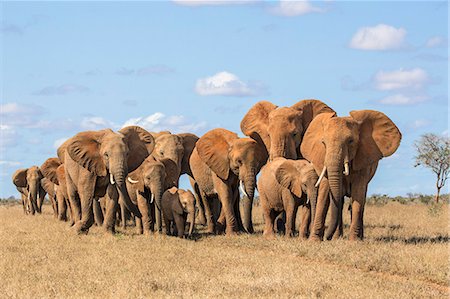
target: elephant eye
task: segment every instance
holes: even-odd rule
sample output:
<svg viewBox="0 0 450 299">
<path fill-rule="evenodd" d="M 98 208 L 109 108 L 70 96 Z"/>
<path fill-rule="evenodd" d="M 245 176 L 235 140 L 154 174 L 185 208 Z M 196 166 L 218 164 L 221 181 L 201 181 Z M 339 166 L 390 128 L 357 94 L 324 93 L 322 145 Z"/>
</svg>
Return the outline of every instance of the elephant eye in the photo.
<svg viewBox="0 0 450 299">
<path fill-rule="evenodd" d="M 108 157 L 108 153 L 106 152 L 105 151 L 104 155 L 107 159 Z"/>
<path fill-rule="evenodd" d="M 238 159 L 237 162 L 238 165 L 242 165 L 242 160 L 240 159 Z"/>
<path fill-rule="evenodd" d="M 348 143 L 351 144 L 355 141 L 353 139 L 349 139 Z"/>
<path fill-rule="evenodd" d="M 162 156 L 164 156 L 164 152 L 162 151 L 161 151 L 158 153 Z"/>
</svg>

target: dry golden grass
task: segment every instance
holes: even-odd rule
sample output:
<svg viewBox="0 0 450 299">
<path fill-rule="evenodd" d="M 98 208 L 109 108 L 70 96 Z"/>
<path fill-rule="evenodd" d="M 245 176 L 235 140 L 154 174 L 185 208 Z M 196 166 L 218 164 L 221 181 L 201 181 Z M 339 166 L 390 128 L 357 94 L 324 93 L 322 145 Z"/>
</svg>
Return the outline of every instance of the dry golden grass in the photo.
<svg viewBox="0 0 450 299">
<path fill-rule="evenodd" d="M 449 226 L 448 204 L 435 209 L 424 205 L 401 205 L 395 202 L 381 207 L 366 206 L 366 241 L 353 243 L 345 240 L 317 243 L 279 237 L 273 240 L 265 240 L 261 235 L 262 226 L 260 210 L 255 208 L 257 234 L 232 237 L 220 236 L 203 236 L 196 241 L 183 240 L 171 237 L 135 235 L 133 226 L 115 236 L 106 236 L 100 228 L 94 227 L 87 236 L 77 236 L 65 223 L 57 222 L 50 214 L 50 206 L 44 206 L 44 215 L 32 217 L 23 215 L 21 206 L 0 206 L 0 297 L 17 298 L 107 298 L 192 297 L 198 298 L 213 297 L 252 298 L 259 297 L 282 298 L 293 297 L 374 298 L 449 297 Z M 347 212 L 344 222 L 349 223 Z"/>
</svg>

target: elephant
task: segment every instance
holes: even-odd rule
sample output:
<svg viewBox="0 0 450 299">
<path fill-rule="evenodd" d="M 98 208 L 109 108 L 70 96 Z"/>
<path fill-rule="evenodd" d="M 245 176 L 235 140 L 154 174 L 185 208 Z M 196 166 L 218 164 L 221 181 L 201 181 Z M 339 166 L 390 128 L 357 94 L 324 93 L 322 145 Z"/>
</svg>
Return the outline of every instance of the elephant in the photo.
<svg viewBox="0 0 450 299">
<path fill-rule="evenodd" d="M 58 220 L 64 221 L 68 221 L 68 213 L 71 220 L 71 226 L 73 223 L 74 219 L 73 219 L 68 196 L 66 183 L 64 165 L 60 159 L 55 157 L 47 159 L 40 167 L 42 172 L 44 176 L 53 186 L 54 191 L 55 195 L 55 203 L 57 216 Z"/>
<path fill-rule="evenodd" d="M 260 202 L 263 212 L 265 225 L 263 234 L 268 237 L 274 236 L 274 222 L 277 214 L 284 210 L 286 213 L 285 231 L 287 236 L 294 236 L 295 228 L 295 221 L 298 208 L 302 204 L 302 219 L 299 231 L 302 238 L 306 239 L 308 235 L 311 216 L 315 213 L 314 209 L 317 198 L 318 191 L 315 185 L 318 179 L 318 177 L 312 164 L 303 159 L 299 160 L 293 160 L 279 157 L 268 163 L 261 169 L 261 173 L 257 183 L 260 197 Z"/>
<path fill-rule="evenodd" d="M 127 175 L 138 167 L 152 152 L 155 145 L 154 139 L 150 133 L 138 126 L 123 127 L 119 132 L 115 132 L 110 129 L 80 132 L 64 143 L 58 151 L 58 155 L 64 154 L 63 160 L 66 178 L 67 191 L 75 223 L 74 226 L 77 233 L 87 233 L 94 222 L 93 212 L 93 201 L 97 202 L 94 206 L 99 208 L 98 198 L 108 195 L 109 200 L 103 226 L 109 233 L 114 233 L 115 215 L 118 201 L 123 202 L 130 211 L 137 217 L 141 217 L 139 210 L 129 197 L 125 181 Z"/>
<path fill-rule="evenodd" d="M 324 235 L 325 219 L 329 207 L 331 220 L 326 233 L 326 239 L 342 236 L 342 209 L 344 195 L 351 198 L 352 215 L 349 238 L 351 240 L 364 239 L 363 223 L 364 208 L 368 185 L 375 173 L 380 159 L 392 155 L 399 147 L 402 135 L 394 122 L 381 112 L 372 110 L 359 110 L 350 112 L 350 116 L 344 117 L 339 117 L 334 113 L 323 113 L 313 119 L 306 132 L 301 145 L 301 152 L 304 158 L 312 163 L 319 177 L 317 184 L 319 188 L 316 215 L 310 239 L 317 240 L 322 240 Z M 339 224 L 340 229 L 336 230 Z"/>
<path fill-rule="evenodd" d="M 157 209 L 161 212 L 161 201 L 164 191 L 172 187 L 178 186 L 178 180 L 179 179 L 170 174 L 176 173 L 178 169 L 177 165 L 174 164 L 172 160 L 164 158 L 165 159 L 157 160 L 153 155 L 149 155 L 139 167 L 128 175 L 126 184 L 128 192 L 132 201 L 137 205 L 142 215 L 142 219 L 137 219 L 137 224 L 138 232 L 148 234 L 154 230 L 155 218 L 155 210 Z"/>
<path fill-rule="evenodd" d="M 155 140 L 155 147 L 152 155 L 156 160 L 163 161 L 164 165 L 173 164 L 166 168 L 166 180 L 170 182 L 175 182 L 175 184 L 169 184 L 161 191 L 164 192 L 168 188 L 174 186 L 178 187 L 179 177 L 184 174 L 186 174 L 192 178 L 192 173 L 190 168 L 189 161 L 191 155 L 196 143 L 199 138 L 195 134 L 187 133 L 173 134 L 168 131 L 164 131 L 157 133 L 151 133 Z M 162 229 L 161 211 L 158 204 L 155 210 L 155 212 L 157 231 L 161 233 Z"/>
<path fill-rule="evenodd" d="M 195 224 L 195 198 L 192 192 L 189 190 L 178 189 L 177 187 L 172 187 L 164 192 L 161 203 L 166 230 L 166 235 L 176 235 L 181 238 L 184 237 L 185 233 L 186 222 L 189 222 L 188 238 L 192 236 Z"/>
<path fill-rule="evenodd" d="M 38 166 L 32 166 L 25 169 L 20 169 L 15 172 L 12 177 L 13 182 L 17 189 L 21 194 L 23 207 L 26 214 L 30 213 L 34 216 L 35 212 L 41 213 L 41 209 L 45 196 L 46 192 L 41 185 L 41 180 L 43 176 Z"/>
<path fill-rule="evenodd" d="M 331 108 L 321 101 L 312 99 L 300 101 L 290 107 L 279 107 L 268 101 L 261 101 L 252 106 L 240 123 L 241 130 L 245 135 L 254 139 L 265 147 L 269 160 L 271 160 L 277 157 L 282 157 L 290 159 L 296 159 L 300 158 L 298 148 L 302 141 L 304 133 L 313 119 L 319 114 L 329 112 L 335 112 Z"/>
<path fill-rule="evenodd" d="M 242 230 L 242 224 L 240 219 L 239 204 L 239 194 L 238 185 L 240 184 L 244 193 L 248 196 L 249 199 L 253 200 L 256 183 L 256 176 L 266 159 L 264 149 L 254 140 L 250 138 L 239 138 L 236 133 L 231 132 L 225 129 L 219 128 L 210 131 L 203 135 L 197 142 L 193 152 L 190 158 L 190 165 L 194 179 L 204 205 L 207 224 L 207 232 L 212 234 L 215 230 L 213 216 L 211 212 L 210 201 L 217 196 L 221 204 L 221 215 L 217 222 L 222 227 L 226 224 L 226 235 L 235 234 L 238 228 Z"/>
<path fill-rule="evenodd" d="M 47 194 L 53 210 L 53 214 L 55 218 L 58 218 L 58 205 L 56 195 L 57 190 L 57 186 L 52 182 L 44 176 L 45 177 L 41 179 L 41 183 L 40 183 L 42 187 Z M 41 171 L 42 173 L 42 169 L 41 167 Z"/>
</svg>

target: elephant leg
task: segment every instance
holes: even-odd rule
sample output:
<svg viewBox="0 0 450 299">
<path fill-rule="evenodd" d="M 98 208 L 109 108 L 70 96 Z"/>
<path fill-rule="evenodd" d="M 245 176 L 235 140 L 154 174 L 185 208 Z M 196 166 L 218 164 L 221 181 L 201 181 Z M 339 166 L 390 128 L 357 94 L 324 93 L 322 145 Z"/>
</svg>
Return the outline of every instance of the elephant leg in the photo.
<svg viewBox="0 0 450 299">
<path fill-rule="evenodd" d="M 26 196 L 23 194 L 21 194 L 21 201 L 23 208 L 24 214 L 28 214 L 28 211 L 26 201 Z"/>
<path fill-rule="evenodd" d="M 301 208 L 301 224 L 299 229 L 299 233 L 302 239 L 307 239 L 309 235 L 309 230 L 311 219 L 311 212 L 310 205 L 309 203 L 304 205 Z"/>
<path fill-rule="evenodd" d="M 90 193 L 92 192 L 83 192 L 80 194 L 81 210 L 81 220 L 77 221 L 75 224 L 75 230 L 76 230 L 78 234 L 87 234 L 89 230 L 89 228 L 93 225 L 94 221 L 93 208 L 93 203 L 94 199 L 93 194 Z"/>
<path fill-rule="evenodd" d="M 213 177 L 213 182 L 219 196 L 220 201 L 222 205 L 222 210 L 225 216 L 226 222 L 226 234 L 231 235 L 236 234 L 237 227 L 237 223 L 236 218 L 234 213 L 233 200 L 233 191 L 229 185 L 216 176 Z"/>
<path fill-rule="evenodd" d="M 55 192 L 54 196 L 50 196 L 50 193 L 49 196 L 49 200 L 52 206 L 53 214 L 54 218 L 58 219 L 58 208 L 56 198 L 56 194 Z"/>
<path fill-rule="evenodd" d="M 170 236 L 171 235 L 172 235 L 171 221 L 167 218 L 169 217 L 164 217 L 164 221 L 166 229 L 166 235 Z"/>
<path fill-rule="evenodd" d="M 58 220 L 63 221 L 67 221 L 66 211 L 67 211 L 66 199 L 64 197 L 61 191 L 59 190 L 58 189 L 56 196 L 56 197 L 58 204 Z"/>
<path fill-rule="evenodd" d="M 294 220 L 294 211 L 296 210 L 295 205 L 294 199 L 290 193 L 287 197 L 283 196 L 284 207 L 284 211 L 286 216 L 285 227 L 285 235 L 288 237 L 293 237 L 294 235 L 294 230 L 293 228 L 295 227 Z"/>
<path fill-rule="evenodd" d="M 73 217 L 71 221 L 72 223 L 70 224 L 74 225 L 77 221 L 81 220 L 81 211 L 79 194 L 77 193 L 76 188 L 71 181 L 71 180 L 67 179 L 67 182 L 66 186 L 71 208 L 72 210 L 72 215 Z"/>
<path fill-rule="evenodd" d="M 210 234 L 213 234 L 215 231 L 215 223 L 213 218 L 213 214 L 211 209 L 210 200 L 212 199 L 208 199 L 206 195 L 202 193 L 201 196 L 201 197 L 203 204 L 205 213 L 207 228 L 206 232 Z"/>
<path fill-rule="evenodd" d="M 283 235 L 285 234 L 286 212 L 285 214 L 285 211 L 281 211 L 283 212 L 279 212 L 276 217 L 275 222 L 277 233 Z"/>
<path fill-rule="evenodd" d="M 274 226 L 275 216 L 275 212 L 272 210 L 268 208 L 263 208 L 263 216 L 265 225 L 264 228 L 263 235 L 268 238 L 273 238 L 275 235 Z"/>
<path fill-rule="evenodd" d="M 323 239 L 325 224 L 326 215 L 328 210 L 329 204 L 329 184 L 327 178 L 323 178 L 319 186 L 318 195 L 317 201 L 316 214 L 314 218 L 314 222 L 310 236 L 311 240 L 316 241 L 320 241 Z"/>
<path fill-rule="evenodd" d="M 356 182 L 354 182 L 352 190 L 352 221 L 350 226 L 349 239 L 352 240 L 356 240 L 360 239 L 361 241 L 364 237 L 363 228 L 363 216 L 365 203 L 367 192 L 367 183 L 366 183 L 360 179 L 356 179 Z"/>
<path fill-rule="evenodd" d="M 98 198 L 94 198 L 93 205 L 93 209 L 95 222 L 97 226 L 101 227 L 103 224 L 104 218 L 103 213 L 101 208 L 100 203 Z"/>
<path fill-rule="evenodd" d="M 45 191 L 42 187 L 40 187 L 38 193 L 37 203 L 37 207 L 36 211 L 40 214 L 42 213 L 42 206 L 45 199 L 46 192 Z"/>
<path fill-rule="evenodd" d="M 207 223 L 204 206 L 201 194 L 201 192 L 199 189 L 198 184 L 191 179 L 191 185 L 194 191 L 194 195 L 196 200 L 197 211 L 197 215 L 196 224 L 204 225 L 208 224 Z"/>
<path fill-rule="evenodd" d="M 139 191 L 136 191 L 138 208 L 141 213 L 142 217 L 140 220 L 139 216 L 137 219 L 139 223 L 140 222 L 142 226 L 141 232 L 139 233 L 143 233 L 148 236 L 151 232 L 151 220 L 149 210 L 149 206 L 147 200 L 144 196 L 141 195 Z"/>
<path fill-rule="evenodd" d="M 114 234 L 115 232 L 116 217 L 116 213 L 118 208 L 117 202 L 111 199 L 107 198 L 106 199 L 106 213 L 105 218 L 103 223 L 103 227 L 106 232 Z"/>
<path fill-rule="evenodd" d="M 226 218 L 223 210 L 221 210 L 215 226 L 216 232 L 214 233 L 218 234 L 222 234 L 225 232 L 226 226 Z"/>
<path fill-rule="evenodd" d="M 174 221 L 176 226 L 177 234 L 178 237 L 182 238 L 184 237 L 185 225 L 185 219 L 183 215 L 179 215 L 178 214 L 174 215 Z"/>
</svg>

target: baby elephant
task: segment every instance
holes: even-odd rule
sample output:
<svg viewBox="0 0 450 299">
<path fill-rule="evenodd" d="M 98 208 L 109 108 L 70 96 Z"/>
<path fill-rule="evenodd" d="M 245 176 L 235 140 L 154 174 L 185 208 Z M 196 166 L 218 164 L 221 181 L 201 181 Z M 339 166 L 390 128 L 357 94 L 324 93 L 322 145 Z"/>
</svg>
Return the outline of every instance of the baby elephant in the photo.
<svg viewBox="0 0 450 299">
<path fill-rule="evenodd" d="M 179 189 L 177 187 L 173 187 L 164 192 L 161 204 L 167 235 L 176 235 L 179 237 L 184 237 L 185 226 L 187 221 L 190 223 L 188 237 L 192 236 L 195 223 L 195 198 L 191 191 L 187 190 Z"/>
<path fill-rule="evenodd" d="M 318 177 L 311 163 L 305 160 L 291 160 L 283 158 L 277 158 L 266 164 L 261 171 L 260 177 L 258 181 L 258 188 L 260 195 L 260 202 L 263 212 L 265 225 L 264 230 L 264 236 L 274 236 L 274 223 L 276 216 L 284 210 L 286 213 L 286 222 L 285 227 L 286 235 L 293 236 L 295 229 L 295 221 L 297 210 L 299 205 L 303 205 L 302 212 L 302 219 L 301 223 L 300 234 L 303 238 L 307 238 L 312 215 L 314 215 L 316 205 L 318 190 L 315 186 Z"/>
</svg>

